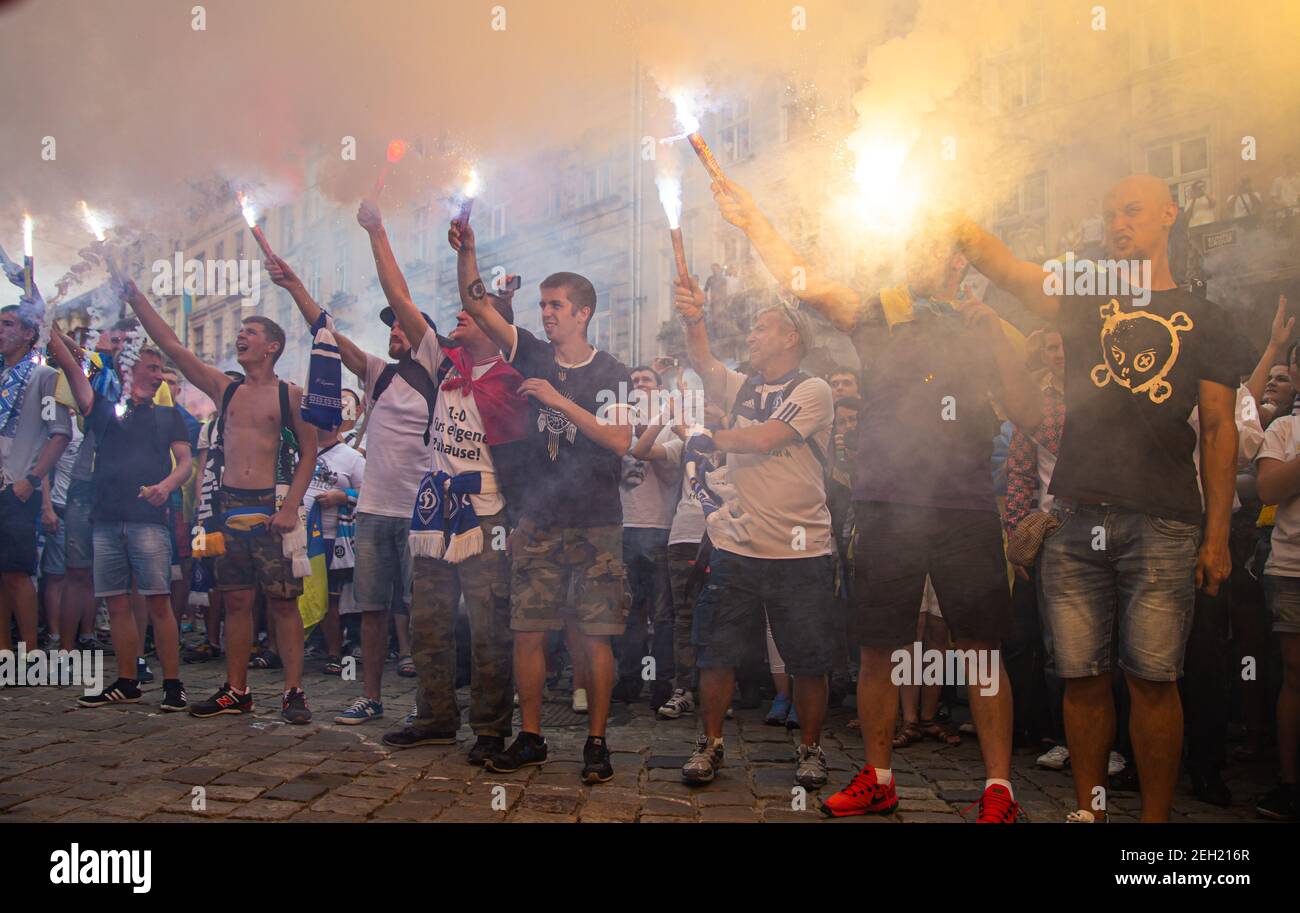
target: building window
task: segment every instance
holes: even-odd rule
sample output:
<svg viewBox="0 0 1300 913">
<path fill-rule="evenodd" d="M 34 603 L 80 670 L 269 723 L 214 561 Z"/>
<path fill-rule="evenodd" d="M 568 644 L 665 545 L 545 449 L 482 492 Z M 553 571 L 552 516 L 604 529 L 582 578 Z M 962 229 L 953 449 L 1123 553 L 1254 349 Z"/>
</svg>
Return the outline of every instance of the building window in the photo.
<svg viewBox="0 0 1300 913">
<path fill-rule="evenodd" d="M 345 238 L 340 235 L 335 238 L 335 249 L 334 253 L 336 280 L 335 293 L 347 294 L 349 290 L 348 283 L 348 269 L 349 249 Z"/>
<path fill-rule="evenodd" d="M 201 324 L 192 328 L 192 349 L 200 359 L 206 359 L 205 344 L 205 326 Z"/>
<path fill-rule="evenodd" d="M 507 229 L 507 222 L 506 209 L 502 204 L 491 207 L 489 225 L 489 235 L 488 240 L 494 240 L 499 239 L 505 236 Z"/>
<path fill-rule="evenodd" d="M 224 240 L 220 240 L 216 241 L 215 256 L 216 261 L 224 261 L 225 257 L 225 245 Z"/>
<path fill-rule="evenodd" d="M 309 257 L 307 261 L 308 265 L 307 274 L 307 288 L 310 295 L 314 300 L 319 301 L 320 297 L 320 285 L 321 267 L 319 255 L 313 252 Z"/>
<path fill-rule="evenodd" d="M 1025 177 L 1012 190 L 998 207 L 997 224 L 998 234 L 1017 256 L 1023 259 L 1036 260 L 1046 257 L 1047 190 L 1046 171 L 1039 171 Z"/>
<path fill-rule="evenodd" d="M 729 163 L 737 163 L 748 159 L 751 153 L 750 138 L 750 117 L 748 101 L 743 100 L 734 105 L 725 105 L 718 114 L 718 133 L 723 160 Z"/>
<path fill-rule="evenodd" d="M 598 302 L 597 312 L 591 319 L 588 331 L 588 337 L 592 345 L 597 348 L 606 351 L 610 351 L 610 338 L 612 317 L 608 309 L 608 301 Z"/>
<path fill-rule="evenodd" d="M 782 97 L 780 113 L 780 137 L 782 142 L 787 142 L 805 137 L 811 133 L 814 125 L 817 98 L 815 89 L 787 86 Z"/>
<path fill-rule="evenodd" d="M 1147 66 L 1154 66 L 1199 51 L 1202 45 L 1201 17 L 1199 2 L 1182 0 L 1176 3 L 1165 0 L 1158 0 L 1145 7 L 1142 19 L 1142 42 L 1143 60 Z"/>
<path fill-rule="evenodd" d="M 1205 181 L 1209 187 L 1209 169 L 1208 136 L 1201 135 L 1173 141 L 1164 141 L 1146 148 L 1146 169 L 1150 174 L 1163 178 L 1169 184 L 1171 193 L 1181 208 L 1190 202 L 1192 186 L 1199 181 Z"/>
<path fill-rule="evenodd" d="M 415 226 L 414 239 L 417 252 L 417 259 L 421 261 L 427 261 L 431 259 L 431 237 L 430 233 L 431 213 L 431 207 L 425 206 L 418 209 L 415 214 Z"/>
<path fill-rule="evenodd" d="M 1027 46 L 987 59 L 984 67 L 986 100 L 994 110 L 1005 112 L 1016 110 L 1038 104 L 1042 101 L 1043 87 L 1042 52 L 1038 44 Z"/>
<path fill-rule="evenodd" d="M 295 224 L 293 208 L 290 204 L 281 208 L 282 244 L 286 251 L 292 249 L 295 243 Z"/>
</svg>

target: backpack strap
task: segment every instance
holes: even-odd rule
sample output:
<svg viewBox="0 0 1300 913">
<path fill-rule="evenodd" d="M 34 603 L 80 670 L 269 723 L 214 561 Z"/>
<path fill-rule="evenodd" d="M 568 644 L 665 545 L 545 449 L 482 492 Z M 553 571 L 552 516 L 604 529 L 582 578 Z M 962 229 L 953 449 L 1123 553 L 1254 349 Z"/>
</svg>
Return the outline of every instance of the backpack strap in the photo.
<svg viewBox="0 0 1300 913">
<path fill-rule="evenodd" d="M 412 358 L 407 357 L 385 366 L 375 384 L 371 397 L 371 409 L 376 404 L 395 376 L 400 376 L 425 399 L 427 407 L 427 419 L 423 442 L 428 446 L 431 436 L 431 429 L 439 386 L 452 366 L 450 359 L 444 359 L 438 370 L 436 380 L 430 377 L 427 371 Z"/>
<path fill-rule="evenodd" d="M 750 376 L 742 385 L 731 408 L 731 413 L 733 417 L 746 397 L 752 397 L 756 405 L 758 400 L 756 376 Z M 781 403 L 787 402 L 797 387 L 805 381 L 809 380 L 811 376 L 799 370 L 784 387 L 781 393 Z M 811 438 L 801 440 L 808 447 L 815 457 L 823 466 L 827 466 L 827 458 L 825 453 L 817 442 Z"/>
<path fill-rule="evenodd" d="M 238 388 L 244 381 L 243 377 L 232 379 L 231 384 L 227 387 L 222 396 L 215 432 L 210 443 L 219 446 L 223 443 L 225 418 L 230 404 Z"/>
</svg>

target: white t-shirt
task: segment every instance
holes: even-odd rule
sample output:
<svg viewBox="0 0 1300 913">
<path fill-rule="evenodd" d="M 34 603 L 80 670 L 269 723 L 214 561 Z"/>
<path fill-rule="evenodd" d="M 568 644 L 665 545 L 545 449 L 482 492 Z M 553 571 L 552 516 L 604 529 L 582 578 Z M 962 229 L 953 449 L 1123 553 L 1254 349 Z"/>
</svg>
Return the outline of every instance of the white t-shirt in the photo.
<svg viewBox="0 0 1300 913">
<path fill-rule="evenodd" d="M 70 426 L 72 434 L 71 439 L 60 458 L 56 464 L 51 485 L 51 502 L 58 507 L 65 507 L 73 470 L 78 459 L 84 436 L 76 421 L 71 421 Z"/>
<path fill-rule="evenodd" d="M 620 492 L 624 528 L 640 528 L 671 529 L 678 497 L 679 474 L 676 469 L 680 462 L 640 461 L 626 454 L 623 458 Z M 677 440 L 670 426 L 663 426 L 656 437 L 656 444 L 663 445 L 670 438 Z"/>
<path fill-rule="evenodd" d="M 1266 574 L 1291 577 L 1300 577 L 1300 495 L 1289 498 L 1277 506 L 1271 551 L 1264 570 Z M 1288 415 L 1275 419 L 1267 428 L 1257 460 L 1274 459 L 1285 463 L 1296 457 L 1300 434 L 1297 430 L 1297 417 Z"/>
<path fill-rule="evenodd" d="M 419 484 L 430 462 L 431 445 L 425 445 L 424 435 L 429 419 L 428 405 L 423 395 L 399 375 L 395 376 L 377 401 L 371 405 L 366 427 L 367 474 L 370 482 L 362 488 L 356 512 L 389 517 L 411 518 Z M 374 387 L 388 362 L 367 353 L 364 390 L 372 401 Z M 427 332 L 422 339 L 422 346 L 432 343 L 436 348 L 436 336 Z"/>
<path fill-rule="evenodd" d="M 365 473 L 366 458 L 345 443 L 339 442 L 322 451 L 318 451 L 313 475 L 304 496 L 304 503 L 309 509 L 320 494 L 337 489 L 361 489 Z M 325 539 L 333 539 L 337 536 L 339 506 L 322 507 L 322 533 Z"/>
<path fill-rule="evenodd" d="M 762 384 L 757 387 L 758 402 L 753 405 L 760 413 L 789 425 L 798 433 L 799 442 L 769 453 L 727 453 L 728 481 L 735 486 L 744 514 L 748 515 L 749 542 L 738 542 L 721 525 L 709 525 L 709 535 L 715 547 L 749 557 L 773 559 L 805 558 L 831 554 L 834 548 L 829 511 L 826 504 L 824 465 L 805 443 L 811 439 L 825 456 L 828 452 L 833 414 L 833 396 L 828 382 L 815 376 L 800 383 L 787 401 L 776 401 L 786 384 Z M 734 371 L 727 371 L 724 401 L 733 404 L 747 376 Z M 733 414 L 734 428 L 744 428 L 762 422 Z"/>
<path fill-rule="evenodd" d="M 471 496 L 471 503 L 476 514 L 481 518 L 504 511 L 505 502 L 500 490 L 480 411 L 474 399 L 462 388 L 440 389 L 431 430 L 431 457 L 425 468 L 455 476 L 466 472 L 479 472 L 481 476 L 480 494 Z M 434 378 L 445 355 L 437 343 L 436 333 L 426 332 L 415 354 L 416 359 Z M 488 361 L 473 367 L 473 378 L 479 379 L 504 358 L 498 355 Z M 457 376 L 459 372 L 453 366 L 447 377 Z"/>
<path fill-rule="evenodd" d="M 695 495 L 689 479 L 683 471 L 680 496 L 669 534 L 669 545 L 681 543 L 700 543 L 706 530 L 706 523 L 703 511 Z M 661 443 L 668 455 L 667 463 L 681 467 L 685 446 L 684 442 L 669 430 L 671 436 Z"/>
</svg>

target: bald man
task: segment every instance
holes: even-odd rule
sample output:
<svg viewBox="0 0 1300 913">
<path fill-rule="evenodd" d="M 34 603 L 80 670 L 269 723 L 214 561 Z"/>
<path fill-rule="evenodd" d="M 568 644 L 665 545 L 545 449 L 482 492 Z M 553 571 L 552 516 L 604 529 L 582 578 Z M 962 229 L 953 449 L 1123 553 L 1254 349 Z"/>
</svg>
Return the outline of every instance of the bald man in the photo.
<svg viewBox="0 0 1300 913">
<path fill-rule="evenodd" d="M 1228 543 L 1237 443 L 1233 404 L 1242 367 L 1228 354 L 1240 350 L 1223 310 L 1175 285 L 1166 252 L 1177 209 L 1163 180 L 1136 174 L 1112 186 L 1103 201 L 1104 246 L 1111 263 L 1139 261 L 1131 276 L 1150 288 L 1112 287 L 1116 269 L 1106 272 L 1108 294 L 1065 294 L 1048 265 L 1018 261 L 1000 240 L 967 221 L 956 229 L 960 245 L 974 267 L 1060 329 L 1065 346 L 1065 424 L 1051 487 L 1059 527 L 1044 540 L 1039 570 L 1044 610 L 1059 675 L 1066 680 L 1065 723 L 1079 810 L 1067 817 L 1073 823 L 1105 820 L 1107 759 L 1116 727 L 1111 685 L 1111 636 L 1118 627 L 1118 660 L 1131 696 L 1131 733 L 1141 788 L 1143 821 L 1168 821 L 1180 759 L 1183 721 L 1178 689 L 1197 586 L 1214 595 L 1231 570 Z M 1197 440 L 1187 416 L 1200 406 L 1202 502 L 1193 455 Z"/>
</svg>

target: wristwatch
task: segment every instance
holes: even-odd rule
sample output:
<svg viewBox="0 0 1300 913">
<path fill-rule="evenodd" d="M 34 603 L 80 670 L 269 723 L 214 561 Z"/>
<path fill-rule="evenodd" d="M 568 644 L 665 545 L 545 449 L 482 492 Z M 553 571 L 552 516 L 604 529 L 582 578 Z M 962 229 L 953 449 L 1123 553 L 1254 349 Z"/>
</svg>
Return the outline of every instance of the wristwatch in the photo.
<svg viewBox="0 0 1300 913">
<path fill-rule="evenodd" d="M 28 473 L 25 478 L 27 482 L 35 489 L 39 489 L 41 486 L 42 478 L 37 475 Z"/>
</svg>

